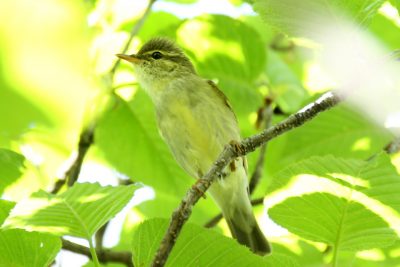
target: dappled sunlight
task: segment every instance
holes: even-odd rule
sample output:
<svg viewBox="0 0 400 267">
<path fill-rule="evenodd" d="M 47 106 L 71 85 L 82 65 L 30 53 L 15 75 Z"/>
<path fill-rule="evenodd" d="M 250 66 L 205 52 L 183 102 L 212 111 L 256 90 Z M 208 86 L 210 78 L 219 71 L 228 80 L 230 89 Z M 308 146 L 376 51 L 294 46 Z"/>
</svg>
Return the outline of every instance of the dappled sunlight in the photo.
<svg viewBox="0 0 400 267">
<path fill-rule="evenodd" d="M 96 5 L 92 12 L 88 16 L 88 24 L 91 26 L 96 26 L 101 28 L 104 30 L 116 30 L 120 27 L 122 23 L 133 20 L 138 17 L 143 13 L 145 9 L 148 4 L 148 0 L 135 1 L 119 0 L 108 0 L 106 1 L 97 1 Z"/>
<path fill-rule="evenodd" d="M 77 198 L 76 201 L 83 204 L 85 203 L 97 201 L 107 196 L 107 194 L 105 193 L 94 193 L 96 194 L 91 194 L 86 196 L 82 196 Z"/>
<path fill-rule="evenodd" d="M 400 258 L 400 248 L 394 248 L 396 249 L 391 249 L 389 253 L 389 256 L 393 258 Z"/>
<path fill-rule="evenodd" d="M 107 73 L 111 68 L 118 58 L 114 55 L 118 53 L 122 50 L 124 44 L 129 37 L 128 33 L 122 32 L 106 31 L 98 35 L 92 43 L 89 52 L 91 58 L 93 62 L 94 69 L 92 70 L 98 75 Z"/>
<path fill-rule="evenodd" d="M 96 86 L 88 79 L 89 63 L 85 52 L 88 47 L 89 39 L 84 37 L 84 29 L 80 26 L 85 19 L 84 14 L 79 7 L 71 2 L 46 0 L 39 2 L 24 0 L 6 1 L 5 8 L 8 12 L 1 15 L 7 22 L 0 30 L 6 34 L 4 46 L 9 51 L 4 56 L 8 66 L 8 77 L 12 83 L 18 86 L 14 87 L 18 92 L 26 97 L 40 109 L 44 110 L 52 119 L 55 124 L 59 124 L 62 117 L 65 127 L 71 128 L 71 123 L 75 126 L 79 122 L 87 97 Z M 23 17 L 23 20 L 13 19 L 14 14 L 13 10 L 18 10 L 18 17 Z"/>
<path fill-rule="evenodd" d="M 372 188 L 371 187 L 370 182 L 367 180 L 363 179 L 359 177 L 355 177 L 351 175 L 342 173 L 327 173 L 328 176 L 333 177 L 336 179 L 341 180 L 345 182 L 351 187 L 356 186 L 361 187 L 364 189 Z"/>
<path fill-rule="evenodd" d="M 397 172 L 400 173 L 400 152 L 392 156 L 391 160 L 392 164 L 396 167 Z"/>
<path fill-rule="evenodd" d="M 367 151 L 371 149 L 371 138 L 367 137 L 363 137 L 355 141 L 352 147 L 353 152 L 354 151 L 357 151 L 362 150 Z"/>
<path fill-rule="evenodd" d="M 383 261 L 385 258 L 385 256 L 381 250 L 377 249 L 370 249 L 372 250 L 368 250 L 360 251 L 356 253 L 356 257 L 362 259 L 372 261 Z"/>
<path fill-rule="evenodd" d="M 292 177 L 290 182 L 284 187 L 272 193 L 265 197 L 264 203 L 267 209 L 268 209 L 282 202 L 286 199 L 291 197 L 304 195 L 317 192 L 324 192 L 328 193 L 337 194 L 341 196 L 346 198 L 351 195 L 351 189 L 345 186 L 339 184 L 335 182 L 330 179 L 314 175 L 308 174 L 300 174 Z"/>
<path fill-rule="evenodd" d="M 283 188 L 272 193 L 266 197 L 264 202 L 267 209 L 272 208 L 290 198 L 295 197 L 299 197 L 315 193 L 322 194 L 327 193 L 350 201 L 347 205 L 352 205 L 352 202 L 360 204 L 366 209 L 371 211 L 383 220 L 400 236 L 400 213 L 391 207 L 382 203 L 382 202 L 369 196 L 363 192 L 341 184 L 331 179 L 315 175 L 305 174 L 300 174 L 292 177 L 291 181 Z M 352 186 L 369 187 L 369 182 L 360 178 L 353 177 L 347 174 L 330 173 L 330 175 L 336 179 L 344 180 Z"/>
<path fill-rule="evenodd" d="M 305 69 L 303 79 L 304 84 L 306 89 L 313 93 L 324 92 L 330 89 L 335 87 L 335 84 L 333 80 L 322 70 L 320 65 L 318 63 L 314 62 L 307 62 L 304 67 Z"/>
<path fill-rule="evenodd" d="M 69 232 L 69 227 L 65 225 L 54 225 L 54 222 L 50 221 L 43 221 L 41 225 L 37 225 L 32 221 L 35 215 L 40 213 L 44 210 L 53 208 L 57 209 L 62 204 L 62 200 L 55 198 L 49 199 L 45 197 L 42 198 L 38 197 L 33 197 L 21 201 L 22 205 L 19 205 L 13 209 L 10 215 L 4 223 L 2 227 L 6 229 L 11 228 L 21 228 L 30 231 L 46 232 L 61 235 Z"/>
<path fill-rule="evenodd" d="M 381 7 L 378 11 L 378 12 L 382 14 L 393 22 L 400 28 L 400 18 L 398 12 L 394 6 L 388 1 L 386 1 Z"/>
<path fill-rule="evenodd" d="M 204 62 L 209 59 L 212 58 L 214 54 L 219 54 L 229 58 L 239 63 L 243 64 L 245 59 L 242 52 L 242 48 L 237 41 L 229 40 L 225 40 L 218 38 L 213 34 L 215 30 L 213 25 L 200 20 L 188 21 L 180 30 L 179 30 L 177 34 L 184 46 L 196 52 L 196 60 L 200 62 Z M 193 38 L 184 38 L 189 35 L 193 35 Z"/>
</svg>

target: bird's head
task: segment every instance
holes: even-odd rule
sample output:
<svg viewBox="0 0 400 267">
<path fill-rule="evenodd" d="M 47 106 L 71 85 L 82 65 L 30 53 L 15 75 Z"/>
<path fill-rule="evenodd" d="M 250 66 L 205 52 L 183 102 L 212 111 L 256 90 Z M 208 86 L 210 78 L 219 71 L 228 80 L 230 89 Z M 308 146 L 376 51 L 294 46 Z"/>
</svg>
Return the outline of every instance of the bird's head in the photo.
<svg viewBox="0 0 400 267">
<path fill-rule="evenodd" d="M 175 43 L 165 38 L 154 38 L 144 44 L 137 54 L 128 55 L 122 54 L 117 54 L 118 57 L 129 62 L 133 63 L 136 75 L 139 82 L 151 83 L 151 81 L 156 81 L 175 78 L 175 77 L 184 75 L 188 73 L 195 73 L 194 67 L 187 56 L 183 52 Z"/>
</svg>

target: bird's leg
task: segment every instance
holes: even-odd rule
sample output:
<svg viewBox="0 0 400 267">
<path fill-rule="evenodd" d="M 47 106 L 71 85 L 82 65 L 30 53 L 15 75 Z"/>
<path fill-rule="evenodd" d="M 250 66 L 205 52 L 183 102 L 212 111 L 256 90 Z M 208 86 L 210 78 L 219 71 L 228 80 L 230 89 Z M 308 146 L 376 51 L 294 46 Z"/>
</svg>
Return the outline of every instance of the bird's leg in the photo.
<svg viewBox="0 0 400 267">
<path fill-rule="evenodd" d="M 229 143 L 234 150 L 238 155 L 243 155 L 245 152 L 242 146 L 239 142 L 235 140 L 231 140 Z"/>
</svg>

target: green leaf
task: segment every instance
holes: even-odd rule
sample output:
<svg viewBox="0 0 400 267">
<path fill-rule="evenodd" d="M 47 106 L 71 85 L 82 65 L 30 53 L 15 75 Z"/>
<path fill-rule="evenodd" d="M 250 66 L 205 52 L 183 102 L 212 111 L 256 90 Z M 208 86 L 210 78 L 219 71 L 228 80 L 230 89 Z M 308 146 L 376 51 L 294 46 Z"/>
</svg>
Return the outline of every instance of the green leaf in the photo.
<svg viewBox="0 0 400 267">
<path fill-rule="evenodd" d="M 155 120 L 154 108 L 148 96 L 141 90 L 139 90 L 130 104 L 122 100 L 118 102 L 117 108 L 108 113 L 97 128 L 96 135 L 96 144 L 104 155 L 105 159 L 111 163 L 118 171 L 129 176 L 132 180 L 139 181 L 154 188 L 171 194 L 182 195 L 193 181 L 189 178 L 177 164 L 167 147 L 159 135 Z"/>
<path fill-rule="evenodd" d="M 377 14 L 371 22 L 369 26 L 369 30 L 375 35 L 375 37 L 384 43 L 388 49 L 393 50 L 397 50 L 400 46 L 400 42 L 399 38 L 395 38 L 400 35 L 400 28 L 391 20 L 390 20 L 386 17 L 380 14 Z"/>
<path fill-rule="evenodd" d="M 385 130 L 375 125 L 370 121 L 366 119 L 359 113 L 341 104 L 328 111 L 319 114 L 316 118 L 302 126 L 297 128 L 278 138 L 273 140 L 269 144 L 266 170 L 272 174 L 278 171 L 292 163 L 311 156 L 320 155 L 326 155 L 330 154 L 341 157 L 347 157 L 363 159 L 370 157 L 372 153 L 378 152 L 393 138 L 391 134 Z"/>
<path fill-rule="evenodd" d="M 389 0 L 390 3 L 397 9 L 398 13 L 399 16 L 400 14 L 400 0 Z"/>
<path fill-rule="evenodd" d="M 146 218 L 170 218 L 171 214 L 176 208 L 179 204 L 182 199 L 183 195 L 176 195 L 169 192 L 156 192 L 155 199 L 149 200 L 142 203 L 135 207 L 141 214 L 145 215 Z M 189 219 L 190 222 L 195 222 L 198 224 L 202 224 L 207 222 L 210 218 L 214 216 L 220 212 L 219 208 L 216 205 L 211 198 L 207 197 L 206 199 L 202 199 L 198 202 Z M 160 204 L 161 202 L 164 208 L 160 209 Z"/>
<path fill-rule="evenodd" d="M 0 115 L 0 146 L 8 147 L 11 141 L 18 140 L 22 134 L 27 132 L 33 125 L 39 124 L 50 125 L 50 120 L 46 117 L 47 115 L 39 109 L 35 105 L 19 94 L 7 84 L 3 83 L 5 79 L 2 77 L 0 71 Z M 18 111 L 18 116 L 7 116 L 11 112 L 15 112 Z"/>
<path fill-rule="evenodd" d="M 15 205 L 15 203 L 13 202 L 8 201 L 0 199 L 0 225 L 3 224 L 4 221 L 8 216 L 11 210 Z"/>
<path fill-rule="evenodd" d="M 273 94 L 277 96 L 276 101 L 280 108 L 286 113 L 292 113 L 298 110 L 305 99 L 307 94 L 300 81 L 287 65 L 276 53 L 270 50 L 268 54 L 268 58 L 266 70 L 272 90 Z"/>
<path fill-rule="evenodd" d="M 30 198 L 20 201 L 12 211 L 3 226 L 7 228 L 21 228 L 30 231 L 35 231 L 51 233 L 58 235 L 70 235 L 89 239 L 100 227 L 114 216 L 129 202 L 132 197 L 136 187 L 134 185 L 113 187 L 111 186 L 101 187 L 98 183 L 93 184 L 87 183 L 80 184 L 76 183 L 72 188 L 59 195 L 52 195 L 46 192 L 42 191 L 33 194 Z"/>
<path fill-rule="evenodd" d="M 343 14 L 348 16 L 358 23 L 361 24 L 367 24 L 373 17 L 384 2 L 384 0 L 355 0 L 351 1 L 345 0 L 334 0 L 330 1 L 320 0 L 305 0 L 301 1 L 289 0 L 254 0 L 254 8 L 260 15 L 264 21 L 283 31 L 291 33 L 298 33 L 300 29 L 304 35 L 308 33 L 304 31 L 311 30 L 310 26 L 317 26 L 316 23 L 321 22 L 322 18 L 330 23 L 336 23 L 338 19 L 343 17 Z"/>
<path fill-rule="evenodd" d="M 197 0 L 165 0 L 163 1 L 169 2 L 173 2 L 181 4 L 191 4 L 197 2 Z"/>
<path fill-rule="evenodd" d="M 15 229 L 10 230 L 0 230 L 0 267 L 40 267 L 49 266 L 55 258 L 61 247 L 61 243 L 59 238 L 51 235 L 33 232 L 27 232 L 23 230 Z"/>
<path fill-rule="evenodd" d="M 226 16 L 218 15 L 208 15 L 184 22 L 179 28 L 177 32 L 177 41 L 186 51 L 193 60 L 196 68 L 200 76 L 210 79 L 216 79 L 219 87 L 226 94 L 238 116 L 241 125 L 241 129 L 246 129 L 250 127 L 248 124 L 248 117 L 249 113 L 254 112 L 262 105 L 262 97 L 258 94 L 255 82 L 263 71 L 266 61 L 266 53 L 265 46 L 259 34 L 251 27 L 245 23 Z"/>
<path fill-rule="evenodd" d="M 24 165 L 25 158 L 21 155 L 17 153 L 10 150 L 0 148 L 0 196 L 3 192 L 3 190 L 21 176 Z"/>
<path fill-rule="evenodd" d="M 287 188 L 279 189 L 280 185 L 271 187 L 272 192 L 266 199 L 266 205 L 270 207 L 268 212 L 272 219 L 293 233 L 313 241 L 322 242 L 333 246 L 335 253 L 341 250 L 360 250 L 387 246 L 394 243 L 398 238 L 400 215 L 400 197 L 398 193 L 400 189 L 400 176 L 392 165 L 387 155 L 382 154 L 370 161 L 365 161 L 353 159 L 342 159 L 331 156 L 321 157 L 313 157 L 292 165 L 275 176 L 278 183 L 285 184 L 289 181 Z"/>
<path fill-rule="evenodd" d="M 181 24 L 182 20 L 170 13 L 160 11 L 158 12 L 151 12 L 147 18 L 145 23 L 139 32 L 138 36 L 141 40 L 146 41 L 153 37 L 160 36 L 164 36 L 173 37 L 177 28 Z M 138 21 L 130 21 L 121 25 L 121 29 L 128 32 L 132 31 L 132 26 Z M 160 20 L 162 22 L 160 25 Z"/>
<path fill-rule="evenodd" d="M 264 258 L 254 254 L 247 248 L 239 244 L 234 240 L 221 235 L 211 230 L 207 230 L 199 226 L 188 223 L 184 227 L 167 261 L 166 266 L 259 266 L 284 266 L 275 264 L 284 263 L 288 266 L 298 266 L 290 258 L 277 256 Z M 160 219 L 154 219 L 146 221 L 140 225 L 134 233 L 132 247 L 133 260 L 135 266 L 149 266 L 160 243 L 165 233 L 168 226 L 168 220 Z"/>
</svg>

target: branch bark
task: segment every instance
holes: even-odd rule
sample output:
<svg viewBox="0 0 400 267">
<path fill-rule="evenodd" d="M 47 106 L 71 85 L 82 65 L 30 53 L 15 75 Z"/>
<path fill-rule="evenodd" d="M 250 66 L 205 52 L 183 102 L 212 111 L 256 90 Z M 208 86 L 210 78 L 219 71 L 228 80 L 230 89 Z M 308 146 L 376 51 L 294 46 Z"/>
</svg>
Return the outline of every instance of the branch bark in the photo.
<svg viewBox="0 0 400 267">
<path fill-rule="evenodd" d="M 265 130 L 259 134 L 250 137 L 243 140 L 238 144 L 234 145 L 227 145 L 212 166 L 209 171 L 190 188 L 184 197 L 179 206 L 173 213 L 171 219 L 168 229 L 152 262 L 152 266 L 164 266 L 184 224 L 190 216 L 193 207 L 210 186 L 215 179 L 223 170 L 231 160 L 237 157 L 246 155 L 270 140 L 292 129 L 300 126 L 320 113 L 331 108 L 340 102 L 341 98 L 331 93 L 327 93 L 314 102 L 276 125 Z"/>
<path fill-rule="evenodd" d="M 98 260 L 102 263 L 107 263 L 111 262 L 120 263 L 124 264 L 129 267 L 133 267 L 134 266 L 132 260 L 132 255 L 130 252 L 126 251 L 113 251 L 106 249 L 96 249 L 96 253 L 98 257 Z M 67 240 L 61 238 L 62 242 L 62 248 L 69 251 L 84 255 L 90 258 L 92 257 L 89 248 L 85 246 L 77 244 Z"/>
</svg>

